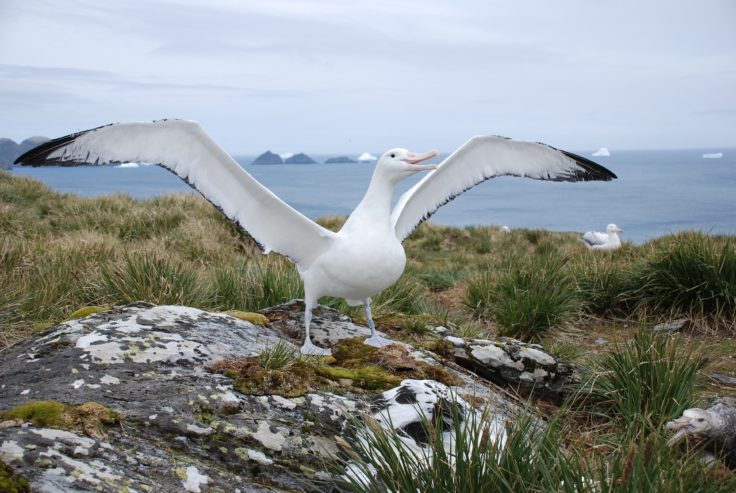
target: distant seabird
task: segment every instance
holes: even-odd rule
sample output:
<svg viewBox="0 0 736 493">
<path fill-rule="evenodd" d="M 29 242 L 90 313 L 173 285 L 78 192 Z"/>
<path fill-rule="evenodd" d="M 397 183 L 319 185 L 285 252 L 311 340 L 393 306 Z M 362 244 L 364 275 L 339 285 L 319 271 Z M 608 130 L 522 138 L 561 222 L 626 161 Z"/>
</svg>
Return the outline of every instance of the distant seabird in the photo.
<svg viewBox="0 0 736 493">
<path fill-rule="evenodd" d="M 295 263 L 304 283 L 305 295 L 305 340 L 301 352 L 313 354 L 329 354 L 329 350 L 313 346 L 309 332 L 312 308 L 322 296 L 342 297 L 352 305 L 363 304 L 371 335 L 365 343 L 380 346 L 392 342 L 377 335 L 370 311 L 370 298 L 394 283 L 403 272 L 406 260 L 402 242 L 421 223 L 432 215 L 438 208 L 466 190 L 490 178 L 507 175 L 554 181 L 610 180 L 617 177 L 609 170 L 585 158 L 538 143 L 517 141 L 495 136 L 473 137 L 438 165 L 417 164 L 438 155 L 435 150 L 420 154 L 401 148 L 389 149 L 378 161 L 365 195 L 338 233 L 327 230 L 290 207 L 257 181 L 212 140 L 196 122 L 180 120 L 162 120 L 153 122 L 113 124 L 73 134 L 50 141 L 22 155 L 15 163 L 26 165 L 99 165 L 132 161 L 155 163 L 176 174 L 198 191 L 229 218 L 254 238 L 264 253 L 274 251 L 283 254 Z M 391 205 L 394 188 L 402 180 L 422 170 L 433 170 L 401 196 L 393 211 Z"/>
<path fill-rule="evenodd" d="M 581 241 L 590 249 L 608 251 L 610 252 L 617 249 L 621 246 L 621 242 L 618 233 L 624 230 L 613 224 L 609 224 L 606 229 L 606 233 L 596 232 L 591 231 L 586 233 L 581 237 Z"/>
</svg>

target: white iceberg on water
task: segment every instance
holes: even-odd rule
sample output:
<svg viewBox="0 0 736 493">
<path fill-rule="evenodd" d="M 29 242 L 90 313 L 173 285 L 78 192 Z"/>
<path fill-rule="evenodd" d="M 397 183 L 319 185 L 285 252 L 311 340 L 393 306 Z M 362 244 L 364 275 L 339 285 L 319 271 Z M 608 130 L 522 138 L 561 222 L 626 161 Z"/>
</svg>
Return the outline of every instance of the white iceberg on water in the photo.
<svg viewBox="0 0 736 493">
<path fill-rule="evenodd" d="M 134 162 L 126 162 L 118 165 L 117 168 L 138 168 L 139 166 L 139 164 Z"/>
<path fill-rule="evenodd" d="M 601 147 L 596 151 L 592 153 L 592 156 L 597 157 L 601 157 L 610 156 L 610 154 L 609 150 L 605 147 Z"/>
<path fill-rule="evenodd" d="M 717 152 L 715 153 L 704 153 L 702 156 L 702 158 L 709 159 L 718 159 L 723 157 L 723 153 L 721 152 Z"/>
<path fill-rule="evenodd" d="M 282 153 L 278 155 L 284 160 L 288 159 L 294 156 L 294 154 L 290 152 L 285 152 L 287 153 Z"/>
<path fill-rule="evenodd" d="M 371 154 L 367 152 L 363 152 L 357 159 L 358 161 L 363 162 L 376 161 L 378 157 L 376 157 Z"/>
</svg>

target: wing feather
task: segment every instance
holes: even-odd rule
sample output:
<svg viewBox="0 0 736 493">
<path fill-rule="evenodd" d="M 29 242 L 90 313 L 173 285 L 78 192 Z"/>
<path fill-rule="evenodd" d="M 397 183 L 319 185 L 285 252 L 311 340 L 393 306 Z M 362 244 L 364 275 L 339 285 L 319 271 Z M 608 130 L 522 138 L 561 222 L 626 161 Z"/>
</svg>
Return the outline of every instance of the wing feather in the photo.
<svg viewBox="0 0 736 493">
<path fill-rule="evenodd" d="M 465 191 L 482 182 L 497 176 L 518 176 L 541 180 L 564 181 L 613 180 L 617 176 L 605 168 L 583 157 L 539 143 L 518 141 L 496 136 L 481 136 L 472 138 L 442 162 L 439 166 L 402 195 L 392 212 L 392 222 L 398 238 L 402 241 L 420 224 L 431 216 L 437 209 Z"/>
<path fill-rule="evenodd" d="M 606 244 L 609 240 L 609 235 L 606 233 L 594 232 L 590 231 L 592 232 L 587 232 L 582 236 L 582 240 L 589 244 L 590 246 Z"/>
<path fill-rule="evenodd" d="M 334 237 L 334 233 L 320 226 L 289 206 L 256 180 L 226 153 L 196 122 L 183 120 L 159 120 L 161 121 L 113 124 L 55 139 L 29 151 L 16 160 L 17 164 L 36 166 L 51 165 L 72 166 L 88 164 L 97 165 L 125 162 L 143 162 L 156 164 L 174 173 L 203 195 L 210 202 L 255 239 L 264 252 L 274 251 L 285 255 L 301 266 L 308 266 L 314 258 L 327 249 Z"/>
</svg>

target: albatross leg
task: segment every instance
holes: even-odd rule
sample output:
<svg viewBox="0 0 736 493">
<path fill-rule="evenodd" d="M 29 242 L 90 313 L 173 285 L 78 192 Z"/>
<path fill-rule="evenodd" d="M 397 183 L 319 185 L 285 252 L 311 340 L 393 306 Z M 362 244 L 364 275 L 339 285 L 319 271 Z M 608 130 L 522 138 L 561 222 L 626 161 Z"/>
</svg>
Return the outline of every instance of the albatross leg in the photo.
<svg viewBox="0 0 736 493">
<path fill-rule="evenodd" d="M 385 338 L 377 334 L 375 328 L 374 322 L 372 318 L 371 310 L 370 305 L 370 298 L 363 301 L 364 308 L 365 314 L 369 327 L 371 331 L 371 335 L 369 338 L 365 339 L 364 344 L 373 346 L 377 347 L 381 347 L 392 344 L 396 341 Z"/>
<path fill-rule="evenodd" d="M 305 311 L 304 315 L 305 331 L 305 341 L 300 350 L 302 354 L 309 355 L 314 355 L 327 356 L 331 355 L 331 349 L 324 349 L 314 345 L 311 340 L 310 333 L 310 327 L 312 316 L 312 310 L 315 300 L 305 294 Z"/>
</svg>

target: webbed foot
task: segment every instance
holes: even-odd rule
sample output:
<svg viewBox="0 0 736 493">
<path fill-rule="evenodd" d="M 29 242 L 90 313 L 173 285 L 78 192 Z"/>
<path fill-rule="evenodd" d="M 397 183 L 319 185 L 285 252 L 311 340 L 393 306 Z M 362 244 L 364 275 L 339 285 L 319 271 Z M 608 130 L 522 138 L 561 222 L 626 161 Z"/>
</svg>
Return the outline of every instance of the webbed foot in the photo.
<svg viewBox="0 0 736 493">
<path fill-rule="evenodd" d="M 364 344 L 376 347 L 383 347 L 397 342 L 378 335 L 373 336 L 368 338 L 363 341 Z"/>
<path fill-rule="evenodd" d="M 314 345 L 311 341 L 307 340 L 304 344 L 300 349 L 301 353 L 305 355 L 327 356 L 331 356 L 331 349 L 324 349 Z"/>
</svg>

